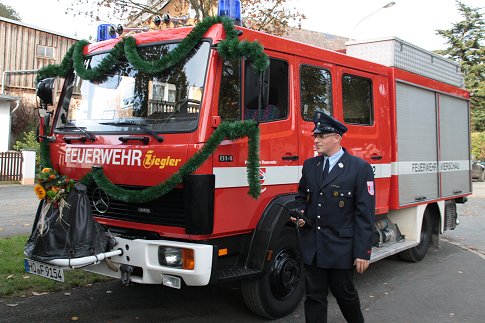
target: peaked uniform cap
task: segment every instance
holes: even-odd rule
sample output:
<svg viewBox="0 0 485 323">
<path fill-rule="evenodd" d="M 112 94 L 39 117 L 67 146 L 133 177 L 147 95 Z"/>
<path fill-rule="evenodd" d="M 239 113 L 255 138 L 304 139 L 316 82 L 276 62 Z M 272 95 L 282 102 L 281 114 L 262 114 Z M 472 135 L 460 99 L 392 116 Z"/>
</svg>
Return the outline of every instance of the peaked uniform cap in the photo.
<svg viewBox="0 0 485 323">
<path fill-rule="evenodd" d="M 315 123 L 314 134 L 336 133 L 342 136 L 348 130 L 346 126 L 325 113 L 320 111 L 316 111 L 314 115 L 313 122 Z"/>
</svg>

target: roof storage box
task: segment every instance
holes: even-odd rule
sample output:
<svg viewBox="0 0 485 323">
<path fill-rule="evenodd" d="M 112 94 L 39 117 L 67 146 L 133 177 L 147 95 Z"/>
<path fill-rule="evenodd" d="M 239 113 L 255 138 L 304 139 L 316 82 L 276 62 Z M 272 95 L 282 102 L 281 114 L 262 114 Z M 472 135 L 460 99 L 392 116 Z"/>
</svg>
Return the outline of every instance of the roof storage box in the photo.
<svg viewBox="0 0 485 323">
<path fill-rule="evenodd" d="M 346 51 L 347 55 L 378 63 L 384 65 L 401 69 L 459 87 L 464 87 L 464 81 L 459 64 L 442 56 L 428 51 L 395 37 L 378 39 L 346 42 Z"/>
</svg>

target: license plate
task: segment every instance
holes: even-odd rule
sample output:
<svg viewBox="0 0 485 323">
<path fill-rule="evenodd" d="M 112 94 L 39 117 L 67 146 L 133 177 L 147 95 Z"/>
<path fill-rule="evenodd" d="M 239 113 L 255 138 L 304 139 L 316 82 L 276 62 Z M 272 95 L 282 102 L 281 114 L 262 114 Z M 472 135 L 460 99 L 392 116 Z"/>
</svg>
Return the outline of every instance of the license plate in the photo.
<svg viewBox="0 0 485 323">
<path fill-rule="evenodd" d="M 64 282 L 64 275 L 63 268 L 61 267 L 51 265 L 36 261 L 29 259 L 24 259 L 24 263 L 25 271 L 29 273 L 43 277 L 61 282 Z"/>
</svg>

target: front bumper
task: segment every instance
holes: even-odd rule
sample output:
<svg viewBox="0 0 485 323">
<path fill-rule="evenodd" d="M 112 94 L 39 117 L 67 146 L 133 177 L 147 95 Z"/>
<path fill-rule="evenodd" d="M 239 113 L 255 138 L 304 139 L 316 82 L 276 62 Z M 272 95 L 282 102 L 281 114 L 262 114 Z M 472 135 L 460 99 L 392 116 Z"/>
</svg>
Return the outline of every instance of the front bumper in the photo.
<svg viewBox="0 0 485 323">
<path fill-rule="evenodd" d="M 213 251 L 213 246 L 209 245 L 163 240 L 146 240 L 138 239 L 132 240 L 116 237 L 117 244 L 113 249 L 121 249 L 124 253 L 119 256 L 114 256 L 109 259 L 113 266 L 109 266 L 104 262 L 86 267 L 85 270 L 107 276 L 121 279 L 120 265 L 125 265 L 133 267 L 135 269 L 130 277 L 130 281 L 142 284 L 162 284 L 162 274 L 180 277 L 187 286 L 203 286 L 208 284 L 211 276 Z M 194 249 L 194 270 L 189 270 L 159 265 L 158 254 L 158 248 L 162 246 Z"/>
</svg>

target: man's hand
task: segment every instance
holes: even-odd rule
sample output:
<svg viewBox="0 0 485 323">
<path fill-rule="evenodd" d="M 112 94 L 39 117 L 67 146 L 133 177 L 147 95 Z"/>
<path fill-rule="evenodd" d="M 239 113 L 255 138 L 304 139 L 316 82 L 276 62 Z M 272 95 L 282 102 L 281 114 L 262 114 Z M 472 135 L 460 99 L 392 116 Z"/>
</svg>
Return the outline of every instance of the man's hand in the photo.
<svg viewBox="0 0 485 323">
<path fill-rule="evenodd" d="M 368 268 L 369 264 L 369 260 L 359 259 L 361 258 L 356 258 L 354 261 L 354 265 L 356 268 L 357 273 L 361 274 Z"/>
<path fill-rule="evenodd" d="M 304 226 L 306 222 L 303 218 L 299 217 L 301 216 L 303 217 L 304 210 L 301 210 L 297 208 L 295 208 L 290 210 L 290 220 L 298 227 L 296 228 L 300 228 Z"/>
<path fill-rule="evenodd" d="M 298 217 L 298 221 L 297 223 L 297 218 L 293 217 L 290 217 L 290 220 L 296 225 L 301 228 L 302 227 L 305 225 L 305 221 L 303 219 L 299 218 Z"/>
</svg>

